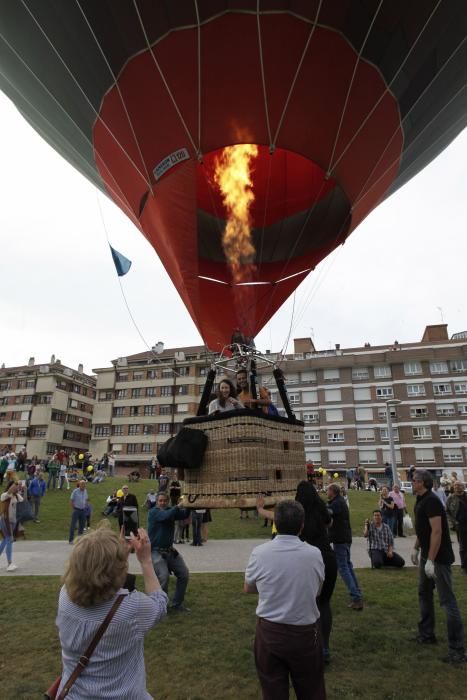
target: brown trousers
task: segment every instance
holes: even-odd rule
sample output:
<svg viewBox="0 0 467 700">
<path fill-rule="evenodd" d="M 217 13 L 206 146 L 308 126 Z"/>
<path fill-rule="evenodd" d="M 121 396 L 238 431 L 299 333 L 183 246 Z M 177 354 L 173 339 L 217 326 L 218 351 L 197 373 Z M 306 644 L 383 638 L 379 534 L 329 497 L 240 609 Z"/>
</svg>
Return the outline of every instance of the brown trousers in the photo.
<svg viewBox="0 0 467 700">
<path fill-rule="evenodd" d="M 287 700 L 289 696 L 289 674 L 298 700 L 327 700 L 324 681 L 324 666 L 319 622 L 305 626 L 281 624 L 258 618 L 257 623 L 254 650 L 256 667 L 263 694 L 263 700 Z"/>
</svg>

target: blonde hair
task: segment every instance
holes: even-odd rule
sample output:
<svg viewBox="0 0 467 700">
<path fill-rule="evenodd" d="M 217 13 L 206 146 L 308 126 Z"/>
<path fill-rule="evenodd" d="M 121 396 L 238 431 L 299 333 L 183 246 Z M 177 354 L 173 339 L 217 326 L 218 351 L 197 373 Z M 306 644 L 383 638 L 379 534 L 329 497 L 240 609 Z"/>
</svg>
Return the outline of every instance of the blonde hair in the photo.
<svg viewBox="0 0 467 700">
<path fill-rule="evenodd" d="M 62 581 L 72 602 L 82 607 L 94 606 L 109 600 L 113 597 L 122 585 L 126 577 L 128 566 L 128 548 L 126 543 L 113 531 L 107 523 L 103 522 L 96 530 L 88 533 L 77 540 L 66 566 Z"/>
</svg>

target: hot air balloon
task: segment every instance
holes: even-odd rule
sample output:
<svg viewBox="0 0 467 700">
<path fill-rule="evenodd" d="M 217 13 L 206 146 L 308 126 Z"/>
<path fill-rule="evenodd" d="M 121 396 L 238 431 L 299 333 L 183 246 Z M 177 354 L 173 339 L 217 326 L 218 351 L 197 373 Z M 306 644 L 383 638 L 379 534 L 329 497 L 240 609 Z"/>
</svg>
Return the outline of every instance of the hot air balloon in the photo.
<svg viewBox="0 0 467 700">
<path fill-rule="evenodd" d="M 106 194 L 125 212 L 156 250 L 208 348 L 219 351 L 231 343 L 241 362 L 246 347 L 303 279 L 358 226 L 373 209 L 433 159 L 467 124 L 467 4 L 462 0 L 365 1 L 353 0 L 177 0 L 4 0 L 0 14 L 0 86 L 40 135 Z M 291 433 L 254 437 L 264 463 L 242 476 L 233 467 L 226 471 L 220 494 L 245 492 L 246 482 L 272 493 L 292 491 L 279 462 L 266 464 L 267 449 L 260 449 L 261 440 L 281 446 L 274 453 L 294 476 L 303 470 L 305 455 L 295 432 L 300 425 L 287 410 Z M 227 174 L 241 151 L 244 157 L 242 176 L 241 212 Z M 287 420 L 263 415 L 260 420 L 276 422 Z M 286 390 L 277 378 L 282 397 Z"/>
<path fill-rule="evenodd" d="M 308 273 L 352 232 L 369 212 L 434 158 L 467 125 L 467 5 L 461 0 L 418 0 L 411 2 L 304 0 L 216 0 L 152 0 L 79 0 L 10 0 L 3 3 L 0 18 L 0 87 L 15 103 L 22 114 L 50 144 L 116 202 L 153 245 L 209 348 L 221 350 L 237 328 L 246 337 L 253 338 Z M 256 149 L 251 165 L 251 189 L 254 195 L 249 212 L 252 248 L 243 278 L 233 275 L 220 240 L 228 214 L 214 171 L 226 146 L 252 143 Z"/>
</svg>

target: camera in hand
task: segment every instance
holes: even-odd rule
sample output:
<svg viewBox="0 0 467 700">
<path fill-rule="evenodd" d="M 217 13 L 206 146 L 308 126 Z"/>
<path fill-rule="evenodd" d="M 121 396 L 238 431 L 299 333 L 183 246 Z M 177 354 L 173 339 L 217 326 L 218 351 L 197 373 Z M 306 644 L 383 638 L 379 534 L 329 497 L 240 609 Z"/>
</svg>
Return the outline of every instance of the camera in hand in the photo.
<svg viewBox="0 0 467 700">
<path fill-rule="evenodd" d="M 138 517 L 138 509 L 134 506 L 124 506 L 122 510 L 123 520 L 123 524 L 124 538 L 129 539 L 132 532 L 136 537 L 138 533 L 139 522 Z"/>
</svg>

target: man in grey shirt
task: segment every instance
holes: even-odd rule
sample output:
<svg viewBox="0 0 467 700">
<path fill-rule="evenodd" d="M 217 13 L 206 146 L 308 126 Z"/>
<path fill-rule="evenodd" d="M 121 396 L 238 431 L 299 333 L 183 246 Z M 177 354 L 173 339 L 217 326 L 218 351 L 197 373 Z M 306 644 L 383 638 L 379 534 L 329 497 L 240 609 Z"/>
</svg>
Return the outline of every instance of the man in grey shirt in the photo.
<svg viewBox="0 0 467 700">
<path fill-rule="evenodd" d="M 87 482 L 84 480 L 80 480 L 77 487 L 72 492 L 70 498 L 70 503 L 72 512 L 69 535 L 69 544 L 73 543 L 76 526 L 78 524 L 78 535 L 82 535 L 86 524 L 86 507 L 88 500 L 88 496 L 86 488 Z"/>
<path fill-rule="evenodd" d="M 319 623 L 319 613 L 316 600 L 324 580 L 324 563 L 319 549 L 300 540 L 299 535 L 304 525 L 304 510 L 300 503 L 293 501 L 283 501 L 276 506 L 274 520 L 278 533 L 274 540 L 256 547 L 252 552 L 245 574 L 244 592 L 259 594 L 254 652 L 256 666 L 264 700 L 281 700 L 289 698 L 289 674 L 298 700 L 325 700 L 324 668 Z"/>
</svg>

